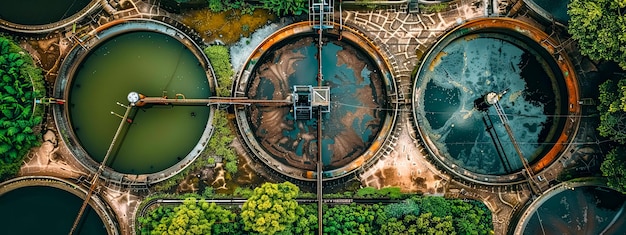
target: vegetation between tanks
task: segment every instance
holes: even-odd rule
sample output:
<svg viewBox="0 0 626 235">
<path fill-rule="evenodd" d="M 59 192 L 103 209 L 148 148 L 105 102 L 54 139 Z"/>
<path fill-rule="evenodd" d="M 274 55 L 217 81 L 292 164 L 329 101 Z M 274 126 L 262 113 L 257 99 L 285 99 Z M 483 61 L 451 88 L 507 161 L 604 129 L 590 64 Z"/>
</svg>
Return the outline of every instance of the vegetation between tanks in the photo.
<svg viewBox="0 0 626 235">
<path fill-rule="evenodd" d="M 237 173 L 237 156 L 235 152 L 230 146 L 235 137 L 231 127 L 229 125 L 227 114 L 223 111 L 219 111 L 215 113 L 213 122 L 214 130 L 213 137 L 209 140 L 208 149 L 209 153 L 221 157 L 223 160 L 224 168 L 230 175 Z M 230 60 L 230 55 L 227 47 L 223 46 L 216 45 L 205 48 L 204 52 L 207 56 L 216 74 L 218 84 L 217 93 L 219 96 L 226 97 L 230 97 L 230 92 L 232 85 L 234 72 Z M 212 165 L 215 161 L 214 155 L 208 158 L 208 163 Z"/>
<path fill-rule="evenodd" d="M 437 197 L 404 195 L 410 197 L 398 203 L 388 204 L 359 204 L 323 206 L 324 234 L 493 234 L 493 226 L 491 220 L 491 213 L 481 202 L 470 200 L 448 199 Z M 164 226 L 171 226 L 173 220 L 180 224 L 173 227 L 178 229 L 182 223 L 187 226 L 197 226 L 198 222 L 205 226 L 213 221 L 210 231 L 204 229 L 202 233 L 190 233 L 198 234 L 317 234 L 317 204 L 299 205 L 295 200 L 295 196 L 299 196 L 299 189 L 290 182 L 278 183 L 266 183 L 254 190 L 242 208 L 205 205 L 199 208 L 204 211 L 184 214 L 179 211 L 188 211 L 190 202 L 197 199 L 186 199 L 184 204 L 171 208 L 164 206 L 153 208 L 142 218 L 138 219 L 141 227 L 140 234 L 159 234 Z M 221 213 L 221 217 L 209 213 Z M 374 195 L 383 195 L 386 193 L 375 193 Z M 377 191 L 370 188 L 367 192 Z M 177 230 L 171 230 L 175 235 Z M 224 208 L 230 212 L 222 211 Z M 210 192 L 204 195 L 209 196 Z"/>
<path fill-rule="evenodd" d="M 212 66 L 217 77 L 218 85 L 217 93 L 219 96 L 228 97 L 231 95 L 232 79 L 234 72 L 232 66 L 230 62 L 230 55 L 227 47 L 218 45 L 214 45 L 208 47 L 203 50 L 209 60 Z"/>
<path fill-rule="evenodd" d="M 34 65 L 32 59 L 28 54 L 23 52 L 19 46 L 9 39 L 0 36 L 0 110 L 2 114 L 0 118 L 0 180 L 14 175 L 18 172 L 24 158 L 31 148 L 40 144 L 39 136 L 36 126 L 40 124 L 42 119 L 43 110 L 35 105 L 35 99 L 39 97 L 44 91 L 43 78 L 41 74 L 41 70 Z"/>
</svg>

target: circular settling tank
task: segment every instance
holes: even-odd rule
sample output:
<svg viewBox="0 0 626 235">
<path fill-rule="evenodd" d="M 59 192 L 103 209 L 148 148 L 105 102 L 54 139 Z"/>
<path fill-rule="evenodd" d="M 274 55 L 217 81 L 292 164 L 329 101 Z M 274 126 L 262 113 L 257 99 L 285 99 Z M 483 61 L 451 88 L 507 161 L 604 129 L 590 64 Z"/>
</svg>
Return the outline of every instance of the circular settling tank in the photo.
<svg viewBox="0 0 626 235">
<path fill-rule="evenodd" d="M 4 26 L 10 29 L 20 31 L 29 30 L 42 31 L 51 31 L 69 25 L 74 21 L 83 17 L 93 10 L 99 7 L 98 0 L 59 0 L 55 1 L 41 0 L 24 0 L 20 1 L 4 0 L 0 0 L 0 26 Z"/>
<path fill-rule="evenodd" d="M 483 181 L 517 181 L 523 168 L 522 158 L 531 164 L 534 172 L 554 160 L 568 142 L 568 133 L 574 119 L 567 116 L 575 111 L 574 102 L 577 98 L 575 84 L 565 62 L 554 60 L 549 51 L 535 40 L 545 35 L 518 21 L 486 19 L 466 23 L 448 34 L 433 47 L 419 69 L 415 85 L 414 111 L 420 134 L 436 160 L 444 166 L 467 179 Z M 493 92 L 499 95 L 498 105 L 490 105 L 486 95 Z"/>
<path fill-rule="evenodd" d="M 569 22 L 570 17 L 567 12 L 567 7 L 571 0 L 524 0 L 528 7 L 535 12 L 548 21 L 555 21 L 561 24 L 565 25 Z"/>
<path fill-rule="evenodd" d="M 564 183 L 559 185 L 547 192 L 527 207 L 519 221 L 515 230 L 514 234 L 568 234 L 575 235 L 582 234 L 604 234 L 609 235 L 626 234 L 626 200 L 626 195 L 620 193 L 612 189 L 599 185 L 584 183 Z"/>
<path fill-rule="evenodd" d="M 373 157 L 386 137 L 393 122 L 394 109 L 390 104 L 388 92 L 393 89 L 390 74 L 379 55 L 364 39 L 358 38 L 347 29 L 344 33 L 342 39 L 332 30 L 325 31 L 320 57 L 318 50 L 318 36 L 307 23 L 288 26 L 268 38 L 273 45 L 261 44 L 260 48 L 267 49 L 260 55 L 252 55 L 238 84 L 247 98 L 258 100 L 290 100 L 294 91 L 294 86 L 318 86 L 319 58 L 321 58 L 323 80 L 320 85 L 330 88 L 330 112 L 322 114 L 321 125 L 321 136 L 317 137 L 319 121 L 315 111 L 310 119 L 295 119 L 292 105 L 280 106 L 272 106 L 252 105 L 240 110 L 237 121 L 244 130 L 244 137 L 255 153 L 271 167 L 280 172 L 299 179 L 313 179 L 317 167 L 319 147 L 321 147 L 321 159 L 325 178 L 334 178 L 346 175 Z"/>
<path fill-rule="evenodd" d="M 57 83 L 57 90 L 62 91 L 67 103 L 58 123 L 68 126 L 70 147 L 81 162 L 93 169 L 104 159 L 120 123 L 124 122 L 106 164 L 116 172 L 135 175 L 152 174 L 150 180 L 161 179 L 170 175 L 194 159 L 201 151 L 208 140 L 210 133 L 211 108 L 203 105 L 197 106 L 173 105 L 151 105 L 131 108 L 127 120 L 122 121 L 122 117 L 126 111 L 125 105 L 129 104 L 127 97 L 129 93 L 135 91 L 151 97 L 169 96 L 167 97 L 206 98 L 211 97 L 213 80 L 212 71 L 201 51 L 181 33 L 161 23 L 154 21 L 126 21 L 110 27 L 106 27 L 98 33 L 99 40 L 86 43 L 91 49 L 87 52 L 84 47 L 75 47 L 66 60 L 64 73 L 69 80 Z"/>
<path fill-rule="evenodd" d="M 15 179 L 0 184 L 0 212 L 0 225 L 3 229 L 3 234 L 66 234 L 70 232 L 84 199 L 86 192 L 73 184 L 59 179 L 48 177 L 29 177 Z M 74 234 L 118 234 L 117 226 L 110 217 L 110 212 L 98 197 L 94 197 L 85 210 L 84 214 Z"/>
</svg>

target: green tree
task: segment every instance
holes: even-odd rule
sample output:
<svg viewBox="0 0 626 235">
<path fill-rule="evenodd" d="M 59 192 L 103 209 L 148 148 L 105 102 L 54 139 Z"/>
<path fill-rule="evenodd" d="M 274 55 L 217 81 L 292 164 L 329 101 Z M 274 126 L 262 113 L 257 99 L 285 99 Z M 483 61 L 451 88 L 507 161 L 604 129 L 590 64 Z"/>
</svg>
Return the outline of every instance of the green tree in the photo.
<svg viewBox="0 0 626 235">
<path fill-rule="evenodd" d="M 212 226 L 216 223 L 231 223 L 235 218 L 235 214 L 219 206 L 214 203 L 210 203 L 190 197 L 185 199 L 182 205 L 176 207 L 172 210 L 166 209 L 157 209 L 145 218 L 141 219 L 140 222 L 145 227 L 142 231 L 143 234 L 212 234 Z"/>
<path fill-rule="evenodd" d="M 406 219 L 405 224 L 414 224 L 416 228 L 418 234 L 439 235 L 452 235 L 457 234 L 453 225 L 452 216 L 439 217 L 435 216 L 431 213 L 424 213 L 419 216 L 415 221 L 414 216 L 410 215 L 404 218 Z"/>
<path fill-rule="evenodd" d="M 610 60 L 618 62 L 622 68 L 626 68 L 626 28 L 626 1 L 622 0 L 571 0 L 568 7 L 568 13 L 570 16 L 570 21 L 568 27 L 568 31 L 579 44 L 581 53 L 595 60 Z"/>
<path fill-rule="evenodd" d="M 279 183 L 265 183 L 261 186 L 255 189 L 253 195 L 243 204 L 241 215 L 244 225 L 245 231 L 253 231 L 262 234 L 275 234 L 284 231 L 290 227 L 294 221 L 304 214 L 304 209 L 300 207 L 295 199 L 300 189 L 295 185 L 289 182 Z"/>
<path fill-rule="evenodd" d="M 1 112 L 0 119 L 0 180 L 16 174 L 21 164 L 24 157 L 32 147 L 39 145 L 40 141 L 34 128 L 42 122 L 42 111 L 40 107 L 35 107 L 34 100 L 39 97 L 43 90 L 43 80 L 40 69 L 33 65 L 32 59 L 22 49 L 9 39 L 4 37 L 0 37 L 0 108 Z"/>
<path fill-rule="evenodd" d="M 318 223 L 317 210 L 317 205 L 313 204 L 305 205 L 300 206 L 305 210 L 303 214 L 300 218 L 296 220 L 291 231 L 287 231 L 293 234 L 299 234 L 310 235 L 317 234 Z"/>
<path fill-rule="evenodd" d="M 417 205 L 414 200 L 407 199 L 401 203 L 398 203 L 390 204 L 385 207 L 385 212 L 388 217 L 392 217 L 398 219 L 410 214 L 417 215 L 419 215 L 420 211 L 418 203 Z"/>
<path fill-rule="evenodd" d="M 612 80 L 608 80 L 600 85 L 599 90 L 599 105 L 596 107 L 601 114 L 600 119 L 600 123 L 598 129 L 601 136 L 608 137 L 612 140 L 622 144 L 626 144 L 626 78 L 621 78 L 617 83 Z"/>
<path fill-rule="evenodd" d="M 599 103 L 597 108 L 600 113 L 600 122 L 598 128 L 600 135 L 608 138 L 620 144 L 626 144 L 626 78 L 621 78 L 616 82 L 612 80 L 608 80 L 601 84 L 599 88 Z M 613 187 L 617 190 L 626 193 L 626 163 L 626 159 L 624 152 L 625 148 L 621 146 L 616 149 L 610 150 L 601 165 L 602 174 L 607 178 L 609 186 Z"/>
<path fill-rule="evenodd" d="M 306 13 L 308 1 L 306 0 L 261 0 L 262 5 L 263 3 L 263 8 L 270 10 L 273 13 L 279 16 L 290 15 L 288 14 L 295 15 L 301 15 L 302 13 Z"/>
<path fill-rule="evenodd" d="M 608 185 L 617 190 L 621 192 L 626 194 L 626 147 L 621 146 L 616 148 L 609 151 L 601 165 L 601 169 L 603 176 L 607 177 Z"/>
</svg>

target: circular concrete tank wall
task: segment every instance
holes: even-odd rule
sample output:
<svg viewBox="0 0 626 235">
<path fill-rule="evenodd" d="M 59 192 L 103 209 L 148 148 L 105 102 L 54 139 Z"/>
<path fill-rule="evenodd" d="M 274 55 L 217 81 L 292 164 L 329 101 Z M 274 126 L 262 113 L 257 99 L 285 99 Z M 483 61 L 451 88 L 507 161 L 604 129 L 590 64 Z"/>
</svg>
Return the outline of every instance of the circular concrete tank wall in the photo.
<svg viewBox="0 0 626 235">
<path fill-rule="evenodd" d="M 168 96 L 206 99 L 213 94 L 214 75 L 207 59 L 195 43 L 179 31 L 161 22 L 148 20 L 122 20 L 100 28 L 95 37 L 75 47 L 64 61 L 55 89 L 55 96 L 66 99 L 66 106 L 55 108 L 55 117 L 60 130 L 68 130 L 62 134 L 73 153 L 82 164 L 93 170 L 97 169 L 107 153 L 126 109 L 117 103 L 128 105 L 127 95 L 133 91 L 154 97 Z M 173 175 L 196 158 L 207 143 L 211 133 L 212 108 L 205 106 L 155 105 L 142 107 L 135 107 L 130 110 L 128 123 L 122 127 L 106 164 L 107 170 L 102 176 L 118 181 L 128 183 L 140 183 L 160 181 Z"/>
<path fill-rule="evenodd" d="M 555 160 L 567 146 L 576 130 L 578 115 L 578 96 L 577 85 L 572 68 L 564 54 L 555 52 L 548 35 L 519 21 L 504 19 L 481 19 L 466 23 L 454 29 L 435 44 L 424 60 L 418 71 L 414 91 L 413 109 L 419 133 L 438 165 L 465 179 L 486 182 L 516 182 L 524 179 L 521 155 L 515 150 L 515 143 L 519 147 L 522 157 L 531 164 L 533 172 L 537 172 Z M 498 110 L 488 105 L 480 105 L 490 91 L 501 94 L 499 104 L 503 113 L 499 115 Z M 508 123 L 513 139 L 509 135 L 504 123 Z"/>
<path fill-rule="evenodd" d="M 318 119 L 298 120 L 294 117 L 292 105 L 267 107 L 261 105 L 237 106 L 237 121 L 242 135 L 254 155 L 274 170 L 290 177 L 302 180 L 315 180 L 318 150 L 321 145 L 324 179 L 333 179 L 348 175 L 366 163 L 374 159 L 387 139 L 394 122 L 397 108 L 390 101 L 395 90 L 393 79 L 385 60 L 370 41 L 354 31 L 345 27 L 340 37 L 338 30 L 325 30 L 322 42 L 322 86 L 330 87 L 330 113 L 323 113 L 321 141 L 317 135 Z M 293 93 L 293 87 L 303 85 L 316 87 L 318 83 L 318 35 L 306 21 L 285 27 L 266 39 L 248 60 L 236 84 L 235 96 L 258 100 L 290 100 Z"/>
<path fill-rule="evenodd" d="M 43 177 L 22 177 L 13 179 L 0 184 L 0 219 L 2 226 L 3 234 L 66 234 L 70 232 L 87 192 L 87 190 L 73 183 L 58 178 L 41 176 Z M 114 235 L 119 233 L 115 217 L 108 205 L 96 195 L 92 195 L 91 200 L 83 216 L 75 234 L 105 234 Z"/>
<path fill-rule="evenodd" d="M 25 33 L 45 33 L 66 27 L 70 27 L 74 23 L 79 21 L 83 18 L 101 8 L 101 0 L 60 0 L 56 1 L 42 0 L 25 0 L 17 1 L 3 0 L 0 9 L 0 27 L 13 31 Z"/>
</svg>

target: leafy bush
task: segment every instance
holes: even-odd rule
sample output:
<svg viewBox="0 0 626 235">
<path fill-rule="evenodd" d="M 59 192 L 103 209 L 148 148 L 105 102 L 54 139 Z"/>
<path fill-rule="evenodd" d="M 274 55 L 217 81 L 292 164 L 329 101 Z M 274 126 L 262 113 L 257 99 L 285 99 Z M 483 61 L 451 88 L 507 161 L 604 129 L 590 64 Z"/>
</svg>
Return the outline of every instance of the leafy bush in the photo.
<svg viewBox="0 0 626 235">
<path fill-rule="evenodd" d="M 281 232 L 287 229 L 304 214 L 304 209 L 300 207 L 295 199 L 299 192 L 299 188 L 295 185 L 289 182 L 279 183 L 264 183 L 262 186 L 255 189 L 253 195 L 243 204 L 241 215 L 246 231 L 251 231 L 262 234 L 273 234 Z"/>
<path fill-rule="evenodd" d="M 410 200 L 408 199 L 401 203 L 398 203 L 390 204 L 385 207 L 385 212 L 388 217 L 396 218 L 398 219 L 410 214 L 415 215 L 419 215 L 420 210 L 418 204 L 416 204 L 414 200 Z"/>
<path fill-rule="evenodd" d="M 215 204 L 189 197 L 184 200 L 183 204 L 172 209 L 167 207 L 158 207 L 152 211 L 145 217 L 139 219 L 142 229 L 140 234 L 210 234 L 212 230 L 212 226 L 216 223 L 227 223 L 232 222 L 235 218 L 235 214 Z"/>
<path fill-rule="evenodd" d="M 571 18 L 568 25 L 568 31 L 578 43 L 581 54 L 588 56 L 593 60 L 604 60 L 615 61 L 624 69 L 626 69 L 626 47 L 624 47 L 626 40 L 624 33 L 626 26 L 626 2 L 615 0 L 571 0 L 568 6 L 568 14 Z"/>
<path fill-rule="evenodd" d="M 214 70 L 217 77 L 218 85 L 217 95 L 226 97 L 230 96 L 230 89 L 232 85 L 232 77 L 234 74 L 230 61 L 230 57 L 229 52 L 227 47 L 218 45 L 210 46 L 205 48 L 204 52 L 207 56 Z"/>
<path fill-rule="evenodd" d="M 226 112 L 219 109 L 214 115 L 213 122 L 214 131 L 213 135 L 209 141 L 206 151 L 210 152 L 216 155 L 224 157 L 223 158 L 224 169 L 231 174 L 235 174 L 237 171 L 237 156 L 234 150 L 230 146 L 230 145 L 235 137 L 230 128 L 228 124 L 228 120 Z"/>
<path fill-rule="evenodd" d="M 208 0 L 208 5 L 210 10 L 214 12 L 221 12 L 231 10 L 241 10 L 241 14 L 251 13 L 255 10 L 254 6 L 250 4 L 243 0 Z"/>
<path fill-rule="evenodd" d="M 292 15 L 300 15 L 307 12 L 307 8 L 308 0 L 261 0 L 262 5 L 263 3 L 263 8 L 270 10 L 273 13 L 279 16 Z"/>
<path fill-rule="evenodd" d="M 40 109 L 37 113 L 33 113 L 36 109 L 34 101 L 43 91 L 43 82 L 41 71 L 34 65 L 29 55 L 25 53 L 13 42 L 9 39 L 4 37 L 0 37 L 0 109 L 2 114 L 0 117 L 0 180 L 16 174 L 25 156 L 31 148 L 40 144 L 38 133 L 35 132 L 35 127 L 41 123 L 42 119 L 42 114 Z"/>
</svg>

